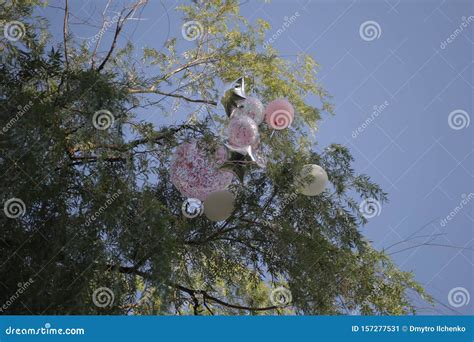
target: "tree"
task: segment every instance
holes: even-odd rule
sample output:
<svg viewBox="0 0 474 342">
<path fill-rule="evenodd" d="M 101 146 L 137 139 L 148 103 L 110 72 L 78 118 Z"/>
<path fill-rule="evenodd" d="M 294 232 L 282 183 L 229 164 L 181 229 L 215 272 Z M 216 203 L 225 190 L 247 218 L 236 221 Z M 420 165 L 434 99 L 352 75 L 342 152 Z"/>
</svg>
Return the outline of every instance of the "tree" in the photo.
<svg viewBox="0 0 474 342">
<path fill-rule="evenodd" d="M 364 314 L 403 314 L 415 311 L 409 296 L 426 294 L 409 273 L 400 271 L 383 252 L 375 251 L 358 230 L 367 220 L 359 211 L 359 202 L 367 198 L 385 202 L 388 196 L 365 175 L 357 175 L 351 167 L 352 157 L 348 149 L 336 143 L 316 153 L 311 137 L 323 112 L 333 114 L 328 95 L 317 82 L 318 64 L 309 56 L 300 56 L 295 64 L 284 60 L 272 46 L 261 47 L 269 24 L 259 19 L 254 26 L 239 14 L 238 1 L 213 0 L 180 7 L 190 40 L 186 52 L 178 53 L 177 38 L 168 39 L 163 49 L 144 48 L 142 64 L 154 66 L 154 73 L 146 72 L 132 59 L 134 45 L 120 43 L 120 35 L 129 20 L 147 5 L 142 0 L 122 9 L 112 23 L 105 8 L 102 28 L 93 44 L 76 42 L 67 22 L 70 16 L 67 0 L 64 9 L 64 42 L 55 44 L 49 37 L 46 19 L 34 16 L 35 0 L 2 4 L 1 18 L 4 24 L 17 21 L 24 25 L 21 40 L 2 39 L 5 63 L 1 70 L 1 144 L 0 165 L 3 207 L 16 201 L 16 212 L 1 214 L 0 252 L 2 256 L 0 301 L 5 313 L 32 314 L 340 314 L 356 312 Z M 246 74 L 250 91 L 265 102 L 284 96 L 293 103 L 299 116 L 291 129 L 274 133 L 262 127 L 261 140 L 269 160 L 266 170 L 249 166 L 243 183 L 231 185 L 237 194 L 236 210 L 227 221 L 214 223 L 203 217 L 188 219 L 181 214 L 182 196 L 170 182 L 169 165 L 175 147 L 193 137 L 209 142 L 217 140 L 226 118 L 219 104 L 222 82 L 230 81 Z M 307 163 L 320 164 L 329 174 L 330 188 L 318 197 L 307 197 L 294 194 L 293 177 Z M 136 119 L 136 112 L 158 107 L 160 114 L 192 112 L 187 121 L 155 128 L 149 121 Z M 270 300 L 276 289 L 290 289 L 291 302 L 281 307 Z M 101 40 L 104 27 L 113 31 L 113 39 L 103 53 Z M 310 96 L 318 98 L 319 107 L 306 99 Z"/>
</svg>

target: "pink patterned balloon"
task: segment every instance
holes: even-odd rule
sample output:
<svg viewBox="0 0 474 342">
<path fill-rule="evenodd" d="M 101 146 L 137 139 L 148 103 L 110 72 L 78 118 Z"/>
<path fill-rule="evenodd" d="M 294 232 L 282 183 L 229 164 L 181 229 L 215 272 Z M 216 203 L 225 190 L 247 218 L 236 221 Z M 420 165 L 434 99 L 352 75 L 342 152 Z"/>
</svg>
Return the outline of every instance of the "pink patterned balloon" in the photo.
<svg viewBox="0 0 474 342">
<path fill-rule="evenodd" d="M 264 107 L 262 103 L 259 99 L 252 97 L 247 97 L 246 99 L 241 101 L 237 104 L 240 106 L 233 111 L 232 116 L 247 116 L 254 120 L 259 126 L 263 121 L 265 116 L 264 111 Z"/>
<path fill-rule="evenodd" d="M 294 116 L 294 109 L 292 105 L 285 99 L 278 99 L 273 101 L 268 104 L 265 110 L 265 120 L 268 125 L 274 129 L 281 130 L 286 128 L 293 122 Z"/>
<path fill-rule="evenodd" d="M 172 182 L 182 195 L 191 198 L 196 198 L 202 201 L 212 192 L 224 190 L 231 184 L 233 177 L 232 172 L 219 169 L 219 166 L 223 164 L 227 159 L 227 153 L 224 146 L 219 146 L 213 156 L 205 149 L 198 145 L 198 141 L 194 140 L 190 142 L 182 144 L 176 148 L 170 170 Z"/>
<path fill-rule="evenodd" d="M 258 126 L 254 120 L 247 116 L 236 116 L 231 118 L 228 128 L 228 138 L 230 145 L 237 147 L 241 147 L 250 146 L 254 147 L 258 146 L 259 140 L 259 135 Z"/>
</svg>

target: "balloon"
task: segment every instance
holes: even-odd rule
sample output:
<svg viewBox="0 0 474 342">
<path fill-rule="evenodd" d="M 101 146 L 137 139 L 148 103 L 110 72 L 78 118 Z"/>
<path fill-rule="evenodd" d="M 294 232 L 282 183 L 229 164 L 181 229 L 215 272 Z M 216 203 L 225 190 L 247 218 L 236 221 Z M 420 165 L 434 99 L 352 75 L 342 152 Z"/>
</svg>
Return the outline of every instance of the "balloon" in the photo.
<svg viewBox="0 0 474 342">
<path fill-rule="evenodd" d="M 202 202 L 198 199 L 194 198 L 187 198 L 183 203 L 181 209 L 184 216 L 188 218 L 194 218 L 199 216 L 202 215 L 203 211 L 203 206 Z"/>
<path fill-rule="evenodd" d="M 326 172 L 323 168 L 318 165 L 314 164 L 308 164 L 304 166 L 296 180 L 297 186 L 299 187 L 299 191 L 304 195 L 309 196 L 314 196 L 318 195 L 324 191 L 326 184 L 328 180 L 328 176 Z"/>
<path fill-rule="evenodd" d="M 244 77 L 240 77 L 225 88 L 223 98 L 222 96 L 221 102 L 223 106 L 228 117 L 230 117 L 234 109 L 238 107 L 238 102 L 242 101 L 242 100 L 246 99 L 245 88 L 245 81 Z"/>
<path fill-rule="evenodd" d="M 209 220 L 214 221 L 221 221 L 226 219 L 231 216 L 234 209 L 234 196 L 231 192 L 227 191 L 218 191 L 210 194 L 209 195 L 204 202 L 204 213 Z"/>
<path fill-rule="evenodd" d="M 228 139 L 230 146 L 239 148 L 249 146 L 256 147 L 259 142 L 259 134 L 258 127 L 255 121 L 250 118 L 246 116 L 236 117 L 231 118 L 228 128 Z"/>
<path fill-rule="evenodd" d="M 252 97 L 247 97 L 246 99 L 238 102 L 238 106 L 232 113 L 231 117 L 238 116 L 247 116 L 254 120 L 258 126 L 260 124 L 263 122 L 265 115 L 264 111 L 264 107 L 262 103 L 259 99 Z"/>
<path fill-rule="evenodd" d="M 224 190 L 231 184 L 233 177 L 233 173 L 229 171 L 219 169 L 227 159 L 227 152 L 224 146 L 218 146 L 214 154 L 198 145 L 197 140 L 182 144 L 176 148 L 170 170 L 172 182 L 182 195 L 191 198 L 195 198 L 203 201 L 211 193 L 220 190 Z"/>
<path fill-rule="evenodd" d="M 268 125 L 274 129 L 281 130 L 286 128 L 293 122 L 294 116 L 294 109 L 292 105 L 285 99 L 278 99 L 273 101 L 268 104 L 265 110 L 265 120 Z"/>
</svg>

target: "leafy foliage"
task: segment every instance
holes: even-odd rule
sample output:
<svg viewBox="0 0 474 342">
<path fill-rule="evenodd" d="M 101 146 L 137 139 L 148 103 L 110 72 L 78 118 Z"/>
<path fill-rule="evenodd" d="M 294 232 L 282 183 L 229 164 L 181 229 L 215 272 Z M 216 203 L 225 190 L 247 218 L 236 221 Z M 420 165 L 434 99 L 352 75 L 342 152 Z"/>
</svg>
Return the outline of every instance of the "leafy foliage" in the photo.
<svg viewBox="0 0 474 342">
<path fill-rule="evenodd" d="M 1 99 L 1 130 L 0 165 L 2 203 L 13 197 L 24 200 L 26 212 L 21 218 L 13 219 L 1 215 L 0 251 L 2 256 L 0 302 L 6 303 L 17 290 L 17 284 L 31 278 L 35 281 L 5 312 L 28 314 L 277 314 L 402 314 L 414 311 L 406 290 L 425 294 L 409 273 L 398 270 L 383 252 L 375 251 L 360 233 L 359 227 L 367 222 L 358 209 L 359 200 L 370 198 L 385 202 L 387 195 L 365 175 L 357 175 L 351 167 L 352 157 L 345 146 L 334 144 L 316 154 L 310 138 L 322 113 L 333 113 L 327 94 L 317 82 L 317 63 L 309 56 L 300 56 L 295 64 L 280 58 L 272 47 L 261 48 L 268 23 L 258 20 L 255 26 L 239 15 L 238 1 L 213 0 L 180 8 L 186 21 L 193 20 L 201 23 L 203 31 L 193 48 L 179 55 L 176 38 L 171 38 L 161 52 L 149 47 L 144 49 L 142 64 L 155 66 L 156 74 L 142 71 L 132 60 L 132 44 L 110 49 L 110 57 L 90 51 L 69 36 L 62 45 L 55 45 L 36 34 L 45 20 L 32 17 L 34 3 L 21 2 L 4 6 L 1 19 L 28 22 L 27 33 L 21 44 L 4 41 L 6 60 L 0 71 Z M 181 215 L 182 197 L 169 181 L 169 165 L 174 147 L 191 138 L 213 141 L 218 138 L 226 119 L 217 105 L 222 82 L 234 79 L 247 74 L 252 93 L 266 101 L 286 96 L 295 106 L 299 118 L 292 129 L 273 134 L 269 129 L 262 128 L 262 144 L 270 159 L 265 170 L 249 167 L 244 183 L 231 185 L 237 194 L 236 211 L 226 222 L 214 223 L 203 217 L 190 220 Z M 331 185 L 327 191 L 314 198 L 294 194 L 293 177 L 307 163 L 319 164 L 327 171 Z M 191 111 L 190 119 L 176 126 L 154 127 L 150 122 L 136 119 L 135 113 L 151 108 L 160 110 L 163 116 L 175 112 Z M 289 307 L 277 308 L 270 302 L 270 291 L 280 285 L 291 289 L 293 301 Z M 114 293 L 114 304 L 102 309 L 93 304 L 93 292 L 99 287 L 109 287 Z M 108 130 L 97 130 L 93 124 L 93 113 L 106 109 L 114 115 L 114 123 Z"/>
</svg>

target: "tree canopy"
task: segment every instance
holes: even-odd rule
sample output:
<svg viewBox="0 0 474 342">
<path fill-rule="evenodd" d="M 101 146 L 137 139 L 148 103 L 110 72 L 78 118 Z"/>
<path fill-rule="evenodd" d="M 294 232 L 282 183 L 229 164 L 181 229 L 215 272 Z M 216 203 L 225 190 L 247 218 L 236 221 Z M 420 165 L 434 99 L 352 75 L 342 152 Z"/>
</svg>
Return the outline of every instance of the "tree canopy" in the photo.
<svg viewBox="0 0 474 342">
<path fill-rule="evenodd" d="M 64 1 L 64 42 L 53 41 L 47 20 L 34 11 L 41 1 L 16 1 L 0 4 L 2 25 L 16 21 L 24 25 L 20 40 L 1 37 L 3 61 L 0 71 L 0 165 L 2 206 L 11 198 L 23 201 L 22 216 L 0 215 L 0 304 L 7 303 L 1 313 L 26 314 L 307 314 L 403 314 L 415 312 L 409 296 L 426 294 L 409 273 L 399 270 L 384 252 L 375 250 L 360 232 L 366 220 L 358 205 L 364 199 L 387 200 L 387 194 L 366 175 L 355 173 L 351 166 L 353 159 L 348 148 L 336 143 L 316 149 L 318 122 L 322 115 L 333 115 L 329 96 L 318 82 L 318 63 L 310 56 L 300 55 L 295 63 L 284 59 L 271 45 L 264 45 L 265 33 L 271 27 L 262 19 L 250 22 L 240 15 L 238 0 L 197 1 L 178 7 L 184 23 L 198 22 L 191 40 L 182 51 L 182 37 L 168 38 L 163 49 L 135 46 L 120 35 L 130 19 L 148 5 L 142 0 L 121 9 L 113 22 L 104 17 L 103 27 L 112 35 L 111 41 L 80 42 L 68 26 L 69 6 Z M 213 223 L 203 216 L 190 219 L 181 214 L 182 196 L 170 181 L 170 163 L 175 147 L 192 138 L 210 142 L 218 140 L 227 119 L 219 103 L 223 84 L 245 75 L 250 93 L 267 102 L 282 96 L 294 105 L 297 115 L 291 129 L 274 133 L 268 128 L 261 128 L 261 143 L 269 161 L 265 169 L 249 166 L 242 184 L 236 180 L 231 186 L 236 195 L 236 207 L 230 219 Z M 305 164 L 320 164 L 328 173 L 330 185 L 320 196 L 308 197 L 293 193 L 293 178 Z M 176 113 L 188 114 L 181 123 L 157 127 L 136 113 L 151 113 L 165 118 Z M 279 307 L 270 298 L 276 287 L 290 290 L 291 302 Z M 113 299 L 107 306 L 97 305 L 97 292 L 106 287 Z M 110 114 L 107 129 L 97 128 L 96 115 L 100 110 Z M 132 57 L 143 48 L 139 63 Z M 16 297 L 16 293 L 28 281 L 28 286 Z"/>
</svg>

